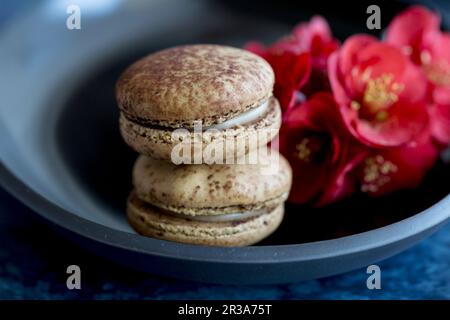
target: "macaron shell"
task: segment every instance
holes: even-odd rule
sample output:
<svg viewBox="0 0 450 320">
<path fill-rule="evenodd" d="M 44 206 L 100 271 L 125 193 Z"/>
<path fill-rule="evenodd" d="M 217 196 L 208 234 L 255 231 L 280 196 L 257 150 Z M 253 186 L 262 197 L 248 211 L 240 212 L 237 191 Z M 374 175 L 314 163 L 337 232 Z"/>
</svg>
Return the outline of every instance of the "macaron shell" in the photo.
<svg viewBox="0 0 450 320">
<path fill-rule="evenodd" d="M 140 156 L 135 163 L 133 170 L 133 184 L 139 198 L 160 208 L 189 215 L 221 214 L 232 211 L 252 209 L 282 203 L 286 198 L 291 185 L 292 173 L 289 164 L 277 151 L 273 150 L 268 154 L 266 149 L 257 151 L 259 164 L 222 164 L 208 165 L 204 164 L 194 165 L 175 165 L 168 162 L 155 160 L 146 156 Z"/>
<path fill-rule="evenodd" d="M 267 144 L 277 135 L 281 124 L 281 111 L 277 98 L 271 97 L 269 103 L 268 109 L 264 116 L 253 122 L 226 129 L 220 131 L 219 135 L 211 134 L 205 130 L 202 136 L 202 151 L 209 145 L 222 143 L 220 144 L 232 147 L 225 150 L 229 154 L 233 154 L 237 158 L 256 148 Z M 143 126 L 134 122 L 121 114 L 120 119 L 120 129 L 122 137 L 127 144 L 136 151 L 141 154 L 147 155 L 155 159 L 161 160 L 170 161 L 173 148 L 180 142 L 172 138 L 172 130 L 168 129 Z M 258 145 L 249 145 L 247 141 L 255 141 L 257 139 Z M 239 147 L 247 144 L 248 146 L 244 148 Z M 194 135 L 192 132 L 191 138 L 192 140 Z M 224 150 L 223 154 L 226 154 Z"/>
<path fill-rule="evenodd" d="M 205 126 L 222 122 L 254 107 L 271 96 L 274 83 L 274 73 L 269 64 L 263 59 L 252 53 L 241 49 L 226 46 L 206 45 L 189 45 L 174 47 L 148 55 L 130 66 L 121 76 L 116 85 L 116 97 L 120 109 L 132 118 L 137 118 L 160 125 L 179 126 L 191 126 L 193 121 L 202 120 Z"/>
<path fill-rule="evenodd" d="M 200 222 L 182 218 L 176 217 L 161 213 L 157 208 L 150 206 L 132 194 L 128 200 L 127 207 L 127 213 L 130 224 L 137 232 L 143 235 L 160 239 L 178 242 L 214 246 L 247 246 L 258 242 L 272 233 L 277 229 L 283 219 L 284 211 L 283 205 L 280 205 L 263 214 L 246 220 L 229 222 Z"/>
</svg>

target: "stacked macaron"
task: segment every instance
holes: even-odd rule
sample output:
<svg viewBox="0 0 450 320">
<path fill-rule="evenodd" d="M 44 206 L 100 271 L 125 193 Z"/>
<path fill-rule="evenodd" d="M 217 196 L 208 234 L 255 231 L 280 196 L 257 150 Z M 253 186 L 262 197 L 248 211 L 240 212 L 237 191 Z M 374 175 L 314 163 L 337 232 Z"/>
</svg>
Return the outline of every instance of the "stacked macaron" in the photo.
<svg viewBox="0 0 450 320">
<path fill-rule="evenodd" d="M 256 55 L 240 49 L 215 45 L 191 45 L 171 48 L 147 56 L 133 64 L 122 74 L 117 83 L 116 94 L 120 112 L 120 129 L 125 142 L 140 154 L 133 169 L 133 189 L 127 203 L 127 212 L 130 223 L 136 231 L 144 235 L 167 240 L 190 243 L 223 246 L 239 246 L 252 244 L 266 237 L 278 227 L 284 215 L 283 204 L 288 194 L 291 183 L 291 170 L 287 162 L 275 151 L 269 151 L 266 146 L 277 134 L 281 123 L 281 112 L 278 102 L 272 95 L 274 75 L 270 65 Z"/>
</svg>

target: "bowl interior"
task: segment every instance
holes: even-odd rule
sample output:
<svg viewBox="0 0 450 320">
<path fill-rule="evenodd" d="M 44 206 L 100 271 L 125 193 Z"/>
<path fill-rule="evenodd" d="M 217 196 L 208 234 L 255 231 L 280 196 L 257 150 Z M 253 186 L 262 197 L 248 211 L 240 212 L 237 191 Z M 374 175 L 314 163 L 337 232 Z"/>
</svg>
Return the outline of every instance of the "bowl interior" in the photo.
<svg viewBox="0 0 450 320">
<path fill-rule="evenodd" d="M 277 10 L 256 11 L 250 14 L 247 6 L 234 1 L 226 4 L 198 1 L 183 10 L 164 5 L 147 8 L 125 6 L 120 13 L 120 19 L 110 14 L 103 16 L 87 16 L 87 27 L 92 32 L 74 34 L 52 27 L 56 22 L 50 18 L 47 22 L 49 33 L 38 42 L 31 37 L 25 38 L 23 44 L 13 44 L 13 38 L 21 35 L 12 33 L 2 38 L 7 48 L 0 56 L 0 65 L 9 77 L 1 77 L 0 91 L 9 103 L 1 109 L 0 122 L 4 122 L 1 144 L 2 148 L 2 160 L 8 168 L 35 190 L 57 204 L 79 216 L 118 230 L 133 232 L 125 220 L 125 202 L 131 187 L 131 168 L 136 155 L 121 139 L 118 128 L 118 114 L 114 94 L 114 85 L 121 72 L 132 62 L 146 54 L 170 46 L 185 43 L 217 43 L 241 46 L 248 40 L 271 41 L 289 30 L 289 26 L 279 21 L 296 22 L 322 10 L 312 7 L 290 16 L 287 6 L 283 15 Z M 361 194 L 323 209 L 286 205 L 286 218 L 276 232 L 258 245 L 272 245 L 295 244 L 330 239 L 362 232 L 393 223 L 413 215 L 429 207 L 450 193 L 450 169 L 440 161 L 418 189 L 399 192 L 382 199 L 371 199 Z M 330 21 L 341 39 L 352 32 L 363 31 L 351 23 L 343 24 L 344 17 L 336 17 Z M 45 50 L 42 41 L 54 45 L 51 50 Z M 29 94 L 25 97 L 22 93 L 25 89 Z M 183 32 L 184 28 L 189 28 L 189 32 Z M 125 18 L 130 24 L 123 23 Z"/>
</svg>

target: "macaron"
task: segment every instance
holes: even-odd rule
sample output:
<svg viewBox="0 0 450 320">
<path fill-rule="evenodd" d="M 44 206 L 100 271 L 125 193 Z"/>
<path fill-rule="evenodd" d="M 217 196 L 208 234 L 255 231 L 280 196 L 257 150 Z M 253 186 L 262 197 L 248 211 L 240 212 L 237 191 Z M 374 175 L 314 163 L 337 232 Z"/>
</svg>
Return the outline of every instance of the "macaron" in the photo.
<svg viewBox="0 0 450 320">
<path fill-rule="evenodd" d="M 126 143 L 139 153 L 150 156 L 155 159 L 171 161 L 174 147 L 180 143 L 179 129 L 183 129 L 183 139 L 194 146 L 190 152 L 198 149 L 201 157 L 205 149 L 217 148 L 222 150 L 223 157 L 230 156 L 237 158 L 271 141 L 277 134 L 281 124 L 281 111 L 278 101 L 273 96 L 274 74 L 270 65 L 263 59 L 254 54 L 244 50 L 227 46 L 202 44 L 178 46 L 157 52 L 144 57 L 127 68 L 117 81 L 116 88 L 116 97 L 120 112 L 120 125 L 121 133 Z"/>
<path fill-rule="evenodd" d="M 177 165 L 142 155 L 137 160 L 133 169 L 133 181 L 134 189 L 129 196 L 127 204 L 127 213 L 130 224 L 138 233 L 147 236 L 171 241 L 214 246 L 244 246 L 254 244 L 271 234 L 281 223 L 284 213 L 284 202 L 288 195 L 291 184 L 292 174 L 289 164 L 278 152 L 273 151 L 269 154 L 261 153 L 256 164 Z"/>
</svg>

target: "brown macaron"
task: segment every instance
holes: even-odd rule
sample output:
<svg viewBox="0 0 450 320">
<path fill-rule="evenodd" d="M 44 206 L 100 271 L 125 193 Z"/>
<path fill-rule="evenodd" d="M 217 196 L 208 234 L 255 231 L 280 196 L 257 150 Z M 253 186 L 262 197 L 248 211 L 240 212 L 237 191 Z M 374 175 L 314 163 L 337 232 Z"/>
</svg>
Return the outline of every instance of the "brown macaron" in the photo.
<svg viewBox="0 0 450 320">
<path fill-rule="evenodd" d="M 209 165 L 176 165 L 141 155 L 136 161 L 133 171 L 133 180 L 134 188 L 128 200 L 127 207 L 128 218 L 132 226 L 141 234 L 152 237 L 179 242 L 217 246 L 244 246 L 258 242 L 273 232 L 282 221 L 284 210 L 283 204 L 288 195 L 291 184 L 292 174 L 289 164 L 278 152 L 273 151 L 269 154 L 259 151 L 257 164 Z"/>
<path fill-rule="evenodd" d="M 174 130 L 182 128 L 186 131 L 186 139 L 196 144 L 194 132 L 202 132 L 200 150 L 204 150 L 209 145 L 214 144 L 218 148 L 223 148 L 224 154 L 238 157 L 271 141 L 277 135 L 281 122 L 281 112 L 278 102 L 272 95 L 274 80 L 274 74 L 269 64 L 263 59 L 245 50 L 219 45 L 186 45 L 171 48 L 148 55 L 130 66 L 121 76 L 116 85 L 116 98 L 121 111 L 120 122 L 121 133 L 126 143 L 138 152 L 162 160 L 171 160 L 173 147 L 181 142 L 179 137 L 174 137 Z"/>
</svg>

